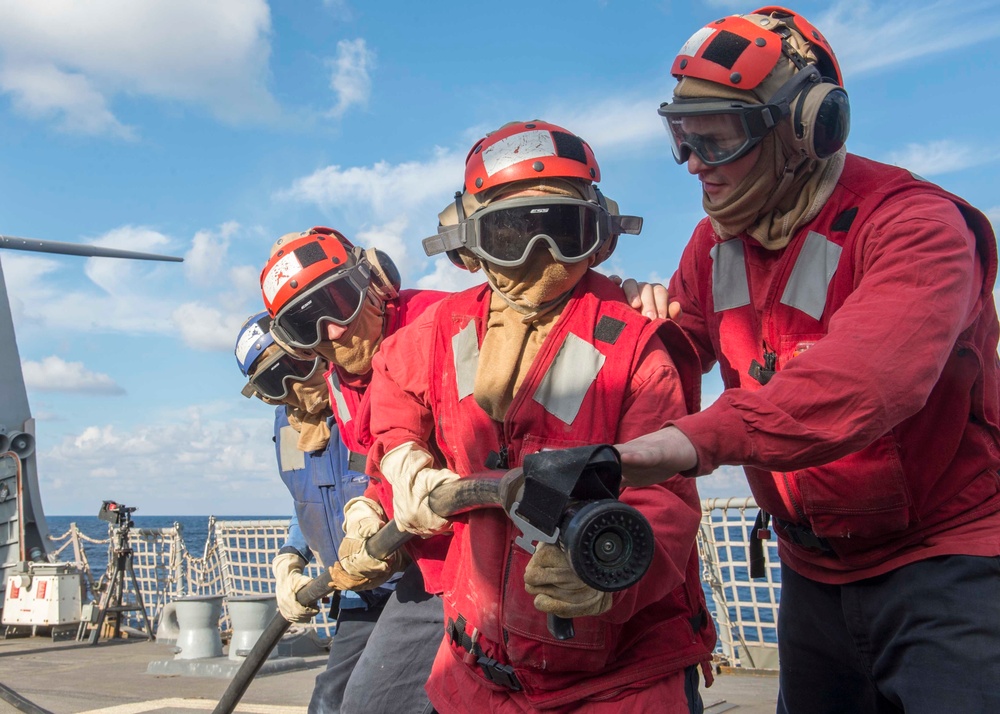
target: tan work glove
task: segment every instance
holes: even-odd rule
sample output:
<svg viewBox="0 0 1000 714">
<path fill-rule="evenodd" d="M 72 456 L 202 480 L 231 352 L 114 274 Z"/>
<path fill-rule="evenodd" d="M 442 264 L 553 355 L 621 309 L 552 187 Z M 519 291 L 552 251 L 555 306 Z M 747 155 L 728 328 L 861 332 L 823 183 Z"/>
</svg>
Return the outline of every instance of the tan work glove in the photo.
<svg viewBox="0 0 1000 714">
<path fill-rule="evenodd" d="M 450 528 L 450 522 L 431 511 L 428 501 L 429 494 L 436 486 L 460 479 L 459 475 L 447 469 L 432 469 L 433 459 L 431 455 L 412 442 L 408 442 L 393 449 L 384 455 L 379 466 L 381 472 L 393 488 L 394 519 L 400 529 L 417 535 L 428 536 L 443 532 Z"/>
<path fill-rule="evenodd" d="M 612 607 L 612 593 L 598 591 L 585 584 L 572 569 L 567 555 L 557 546 L 544 543 L 539 543 L 525 570 L 525 590 L 534 597 L 534 607 L 543 612 L 566 618 L 600 615 Z"/>
<path fill-rule="evenodd" d="M 276 591 L 277 605 L 280 613 L 288 622 L 299 623 L 307 622 L 318 613 L 317 609 L 301 605 L 296 599 L 295 594 L 312 580 L 303 574 L 303 570 L 307 562 L 300 556 L 294 553 L 283 553 L 274 558 L 271 565 L 276 581 Z"/>
<path fill-rule="evenodd" d="M 373 500 L 362 496 L 352 499 L 344 507 L 344 527 L 345 536 L 339 549 L 339 563 L 330 568 L 331 584 L 338 589 L 365 590 L 374 588 L 386 582 L 403 563 L 399 551 L 390 555 L 387 560 L 381 560 L 368 555 L 364 543 L 386 523 L 386 516 L 380 504 Z M 349 586 L 344 588 L 339 585 Z"/>
</svg>

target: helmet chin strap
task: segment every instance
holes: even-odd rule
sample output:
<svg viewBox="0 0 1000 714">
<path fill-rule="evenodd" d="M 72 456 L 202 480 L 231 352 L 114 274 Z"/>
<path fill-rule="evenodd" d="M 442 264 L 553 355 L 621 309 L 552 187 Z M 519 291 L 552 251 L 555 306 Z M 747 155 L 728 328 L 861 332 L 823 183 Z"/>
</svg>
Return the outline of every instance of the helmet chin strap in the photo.
<svg viewBox="0 0 1000 714">
<path fill-rule="evenodd" d="M 535 304 L 528 301 L 528 305 L 521 305 L 509 298 L 498 286 L 490 272 L 480 259 L 486 280 L 495 294 L 499 295 L 504 302 L 515 311 L 523 315 L 522 323 L 529 324 L 560 306 L 567 301 L 576 285 L 553 299 L 541 304 Z"/>
</svg>

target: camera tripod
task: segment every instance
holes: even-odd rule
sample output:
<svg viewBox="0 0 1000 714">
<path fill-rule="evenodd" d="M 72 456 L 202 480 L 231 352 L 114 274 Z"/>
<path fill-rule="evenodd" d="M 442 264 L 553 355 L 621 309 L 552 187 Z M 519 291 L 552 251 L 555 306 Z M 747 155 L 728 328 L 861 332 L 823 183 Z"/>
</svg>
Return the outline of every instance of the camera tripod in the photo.
<svg viewBox="0 0 1000 714">
<path fill-rule="evenodd" d="M 113 639 L 120 637 L 122 622 L 122 613 L 132 611 L 141 612 L 147 637 L 152 641 L 153 633 L 133 567 L 133 551 L 129 541 L 130 529 L 133 523 L 124 512 L 124 519 L 120 519 L 114 534 L 115 542 L 113 550 L 114 563 L 106 589 L 102 595 L 96 617 L 92 620 L 94 628 L 90 634 L 89 645 L 97 644 L 108 613 L 113 613 L 114 623 Z M 132 585 L 135 604 L 123 603 L 126 588 L 129 581 Z"/>
</svg>

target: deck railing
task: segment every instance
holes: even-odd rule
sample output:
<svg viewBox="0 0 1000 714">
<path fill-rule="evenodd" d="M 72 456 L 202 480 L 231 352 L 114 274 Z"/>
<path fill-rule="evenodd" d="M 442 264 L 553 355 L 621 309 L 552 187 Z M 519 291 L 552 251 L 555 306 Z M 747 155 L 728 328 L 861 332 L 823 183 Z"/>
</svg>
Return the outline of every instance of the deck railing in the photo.
<svg viewBox="0 0 1000 714">
<path fill-rule="evenodd" d="M 764 541 L 766 553 L 766 578 L 752 580 L 749 575 L 749 544 L 751 532 L 758 510 L 753 498 L 716 498 L 702 501 L 702 518 L 698 539 L 698 548 L 702 563 L 703 581 L 711 596 L 719 639 L 720 656 L 731 665 L 759 669 L 777 669 L 777 615 L 780 592 L 780 569 L 775 540 Z"/>
<path fill-rule="evenodd" d="M 168 601 L 187 595 L 219 594 L 233 597 L 274 592 L 270 563 L 284 542 L 289 520 L 214 520 L 209 520 L 209 536 L 201 556 L 191 554 L 184 543 L 180 526 L 156 529 L 132 529 L 133 566 L 148 615 L 154 624 Z M 762 580 L 750 580 L 748 543 L 757 508 L 752 498 L 704 499 L 697 545 L 703 568 L 703 578 L 719 634 L 718 657 L 732 666 L 762 669 L 777 669 L 776 623 L 780 586 L 777 552 L 773 541 L 767 541 L 767 578 Z M 84 573 L 92 593 L 99 592 L 107 578 L 106 572 L 95 582 L 91 575 L 85 546 L 107 548 L 110 562 L 111 539 L 92 539 L 72 524 L 68 533 L 51 539 L 60 544 L 52 553 L 53 560 L 74 560 Z M 309 624 L 322 638 L 331 636 L 336 625 L 321 606 L 321 614 Z M 312 562 L 305 572 L 310 577 L 318 576 L 320 567 Z M 126 613 L 128 625 L 139 627 L 137 613 Z M 228 616 L 224 609 L 220 627 L 228 632 Z M 72 558 L 62 554 L 72 548 Z"/>
</svg>

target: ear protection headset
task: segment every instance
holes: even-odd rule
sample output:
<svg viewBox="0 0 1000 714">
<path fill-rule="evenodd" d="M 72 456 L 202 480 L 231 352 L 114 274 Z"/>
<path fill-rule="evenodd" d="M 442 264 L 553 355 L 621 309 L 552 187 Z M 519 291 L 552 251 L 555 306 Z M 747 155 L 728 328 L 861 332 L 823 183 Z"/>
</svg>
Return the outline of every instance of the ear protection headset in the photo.
<svg viewBox="0 0 1000 714">
<path fill-rule="evenodd" d="M 388 254 L 376 248 L 370 248 L 363 251 L 363 259 L 370 265 L 372 278 L 371 286 L 383 301 L 389 301 L 398 297 L 401 284 L 401 278 L 399 270 Z"/>
<path fill-rule="evenodd" d="M 400 272 L 391 257 L 383 251 L 375 248 L 363 249 L 355 245 L 341 233 L 327 227 L 317 226 L 300 234 L 305 235 L 316 233 L 335 236 L 350 250 L 354 253 L 357 259 L 365 261 L 371 269 L 371 286 L 383 301 L 393 300 L 398 297 L 401 284 Z"/>
<path fill-rule="evenodd" d="M 818 65 L 810 63 L 797 52 L 788 41 L 789 27 L 801 33 L 795 26 L 795 17 L 791 15 L 783 17 L 775 13 L 773 16 L 785 24 L 776 31 L 782 38 L 782 54 L 793 62 L 797 69 L 796 73 L 775 95 L 768 103 L 774 103 L 787 87 L 795 91 L 790 100 L 790 116 L 794 148 L 814 160 L 825 159 L 837 152 L 845 144 L 850 128 L 850 107 L 847 92 L 833 78 L 823 75 Z"/>
</svg>

